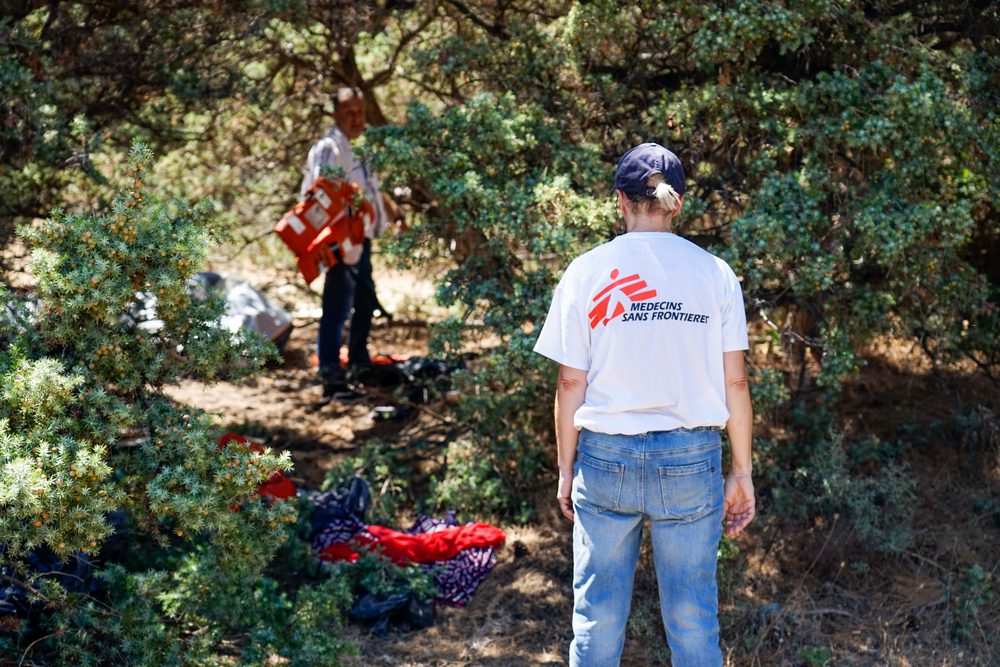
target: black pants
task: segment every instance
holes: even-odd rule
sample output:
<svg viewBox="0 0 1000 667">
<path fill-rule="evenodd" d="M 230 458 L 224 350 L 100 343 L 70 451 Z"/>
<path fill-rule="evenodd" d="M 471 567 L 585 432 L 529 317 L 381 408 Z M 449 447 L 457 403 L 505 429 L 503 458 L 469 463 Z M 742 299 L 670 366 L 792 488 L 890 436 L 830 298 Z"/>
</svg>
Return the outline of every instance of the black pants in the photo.
<svg viewBox="0 0 1000 667">
<path fill-rule="evenodd" d="M 371 330 L 373 314 L 378 305 L 372 273 L 371 256 L 372 248 L 370 239 L 365 239 L 361 258 L 355 266 L 339 264 L 331 268 L 326 274 L 322 300 L 323 310 L 320 322 L 318 342 L 320 373 L 326 382 L 342 380 L 343 374 L 340 364 L 340 350 L 343 328 L 353 306 L 348 343 L 348 362 L 353 365 L 371 364 L 367 348 L 367 340 Z"/>
<path fill-rule="evenodd" d="M 349 357 L 349 363 L 353 365 L 369 365 L 371 361 L 367 348 L 367 342 L 372 326 L 372 319 L 378 303 L 373 279 L 371 258 L 372 250 L 372 240 L 365 238 L 362 257 L 354 268 L 355 272 L 354 308 L 351 320 L 348 345 Z"/>
</svg>

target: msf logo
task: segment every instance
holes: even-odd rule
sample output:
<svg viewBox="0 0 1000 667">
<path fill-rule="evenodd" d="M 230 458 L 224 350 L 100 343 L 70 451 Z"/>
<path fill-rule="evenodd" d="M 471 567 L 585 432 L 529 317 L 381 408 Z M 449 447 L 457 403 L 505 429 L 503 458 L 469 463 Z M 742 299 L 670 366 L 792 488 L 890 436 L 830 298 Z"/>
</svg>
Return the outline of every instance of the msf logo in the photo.
<svg viewBox="0 0 1000 667">
<path fill-rule="evenodd" d="M 648 289 L 648 285 L 637 273 L 619 279 L 620 272 L 617 268 L 610 273 L 611 282 L 592 299 L 595 304 L 589 313 L 590 326 L 593 331 L 600 324 L 606 325 L 611 321 L 626 312 L 626 301 L 631 303 L 649 300 L 656 297 L 656 289 Z"/>
</svg>

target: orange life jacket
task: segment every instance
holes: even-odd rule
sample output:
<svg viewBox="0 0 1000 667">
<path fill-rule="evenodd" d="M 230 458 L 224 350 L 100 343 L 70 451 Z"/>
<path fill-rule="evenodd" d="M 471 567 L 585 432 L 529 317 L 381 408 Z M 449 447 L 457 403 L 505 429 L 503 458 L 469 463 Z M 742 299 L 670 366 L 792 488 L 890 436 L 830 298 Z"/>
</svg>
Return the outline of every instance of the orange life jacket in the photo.
<svg viewBox="0 0 1000 667">
<path fill-rule="evenodd" d="M 332 181 L 319 177 L 307 191 L 304 198 L 282 217 L 273 229 L 296 256 L 299 268 L 306 282 L 310 283 L 327 270 L 339 263 L 355 264 L 358 260 L 364 241 L 366 220 L 373 220 L 375 212 L 371 203 L 362 199 L 362 191 L 357 184 L 344 181 Z"/>
</svg>

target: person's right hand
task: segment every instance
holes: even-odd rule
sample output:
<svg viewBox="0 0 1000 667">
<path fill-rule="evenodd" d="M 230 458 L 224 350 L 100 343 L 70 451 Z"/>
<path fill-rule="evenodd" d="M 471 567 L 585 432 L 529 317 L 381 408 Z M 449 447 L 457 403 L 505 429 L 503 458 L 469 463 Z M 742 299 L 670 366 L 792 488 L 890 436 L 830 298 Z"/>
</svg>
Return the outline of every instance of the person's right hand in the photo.
<svg viewBox="0 0 1000 667">
<path fill-rule="evenodd" d="M 751 522 L 755 515 L 755 500 L 753 483 L 750 473 L 731 473 L 726 477 L 724 492 L 724 514 L 723 519 L 726 536 L 732 537 L 738 534 Z"/>
<path fill-rule="evenodd" d="M 573 476 L 572 471 L 566 472 L 560 470 L 559 475 L 558 491 L 556 497 L 560 507 L 561 512 L 568 520 L 573 521 L 575 516 L 571 496 L 572 484 Z"/>
</svg>

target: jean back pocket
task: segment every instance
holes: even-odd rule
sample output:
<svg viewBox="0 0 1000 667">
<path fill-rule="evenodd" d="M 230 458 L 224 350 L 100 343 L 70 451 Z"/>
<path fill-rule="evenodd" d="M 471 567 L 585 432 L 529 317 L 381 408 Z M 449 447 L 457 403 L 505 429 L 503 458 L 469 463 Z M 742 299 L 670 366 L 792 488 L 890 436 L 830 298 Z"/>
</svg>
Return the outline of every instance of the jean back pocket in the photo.
<svg viewBox="0 0 1000 667">
<path fill-rule="evenodd" d="M 609 510 L 617 511 L 619 507 L 625 469 L 624 463 L 604 460 L 581 452 L 578 456 L 576 473 L 573 486 L 573 502 L 582 508 L 597 512 Z"/>
<path fill-rule="evenodd" d="M 709 459 L 692 463 L 675 465 L 664 465 L 658 467 L 661 493 L 666 517 L 684 521 L 692 521 L 712 512 L 715 488 L 718 476 L 715 467 Z"/>
</svg>

